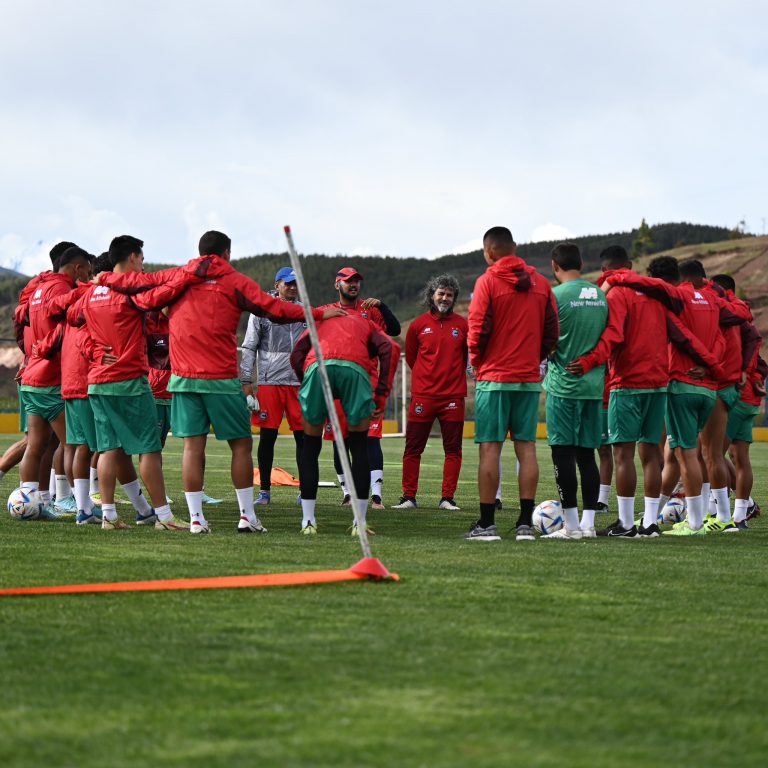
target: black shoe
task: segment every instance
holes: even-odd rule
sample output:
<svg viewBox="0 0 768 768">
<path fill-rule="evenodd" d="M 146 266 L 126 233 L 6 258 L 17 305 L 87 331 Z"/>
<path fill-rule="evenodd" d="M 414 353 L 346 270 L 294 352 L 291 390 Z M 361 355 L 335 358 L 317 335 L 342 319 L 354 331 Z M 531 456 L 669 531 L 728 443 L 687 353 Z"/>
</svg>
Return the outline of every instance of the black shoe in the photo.
<svg viewBox="0 0 768 768">
<path fill-rule="evenodd" d="M 498 497 L 495 501 L 495 509 L 498 510 L 502 510 L 503 508 L 502 500 Z"/>
<path fill-rule="evenodd" d="M 761 515 L 761 509 L 758 503 L 753 501 L 753 503 L 748 507 L 746 520 L 753 519 Z"/>
<path fill-rule="evenodd" d="M 617 520 L 605 528 L 603 529 L 596 530 L 597 536 L 608 536 L 611 530 L 616 529 L 623 529 L 621 523 L 618 518 Z"/>
<path fill-rule="evenodd" d="M 626 529 L 620 526 L 617 528 L 613 528 L 609 529 L 608 536 L 613 538 L 634 539 L 639 539 L 640 537 L 637 527 L 633 525 L 630 529 Z"/>
<path fill-rule="evenodd" d="M 638 535 L 642 538 L 653 538 L 658 537 L 662 534 L 658 525 L 654 523 L 647 528 L 640 526 L 638 529 Z"/>
<path fill-rule="evenodd" d="M 742 520 L 742 521 L 735 523 L 737 528 L 740 530 L 748 530 L 748 526 L 747 521 L 746 519 Z"/>
<path fill-rule="evenodd" d="M 340 506 L 351 506 L 351 497 L 349 494 L 345 494 L 342 501 L 341 500 Z"/>
<path fill-rule="evenodd" d="M 596 513 L 608 513 L 609 511 L 608 505 L 604 503 L 600 502 L 599 501 L 596 505 L 595 509 Z"/>
</svg>

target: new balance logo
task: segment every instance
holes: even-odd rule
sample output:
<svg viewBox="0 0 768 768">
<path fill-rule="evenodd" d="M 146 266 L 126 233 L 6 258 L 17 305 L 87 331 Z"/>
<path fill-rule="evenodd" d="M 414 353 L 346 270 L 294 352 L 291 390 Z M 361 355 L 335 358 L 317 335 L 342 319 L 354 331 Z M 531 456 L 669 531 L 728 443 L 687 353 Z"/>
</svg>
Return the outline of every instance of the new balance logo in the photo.
<svg viewBox="0 0 768 768">
<path fill-rule="evenodd" d="M 704 298 L 700 292 L 696 291 L 694 291 L 694 298 L 697 299 L 702 299 Z"/>
<path fill-rule="evenodd" d="M 579 299 L 594 300 L 598 298 L 597 287 L 583 287 L 580 292 Z"/>
<path fill-rule="evenodd" d="M 94 295 L 105 295 L 109 293 L 111 289 L 107 286 L 98 286 L 93 291 Z"/>
<path fill-rule="evenodd" d="M 33 297 L 34 299 L 38 299 L 41 297 L 42 293 L 42 289 L 40 288 L 36 290 Z"/>
</svg>

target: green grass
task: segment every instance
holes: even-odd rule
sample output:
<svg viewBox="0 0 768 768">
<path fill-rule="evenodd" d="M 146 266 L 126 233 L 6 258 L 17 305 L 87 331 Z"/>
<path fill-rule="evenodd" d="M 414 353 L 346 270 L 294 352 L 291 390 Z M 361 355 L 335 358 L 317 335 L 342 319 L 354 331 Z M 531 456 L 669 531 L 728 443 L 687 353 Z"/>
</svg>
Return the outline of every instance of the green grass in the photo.
<svg viewBox="0 0 768 768">
<path fill-rule="evenodd" d="M 461 534 L 476 517 L 476 448 L 466 442 L 458 513 L 437 512 L 441 463 L 439 440 L 432 440 L 424 457 L 419 511 L 370 513 L 375 554 L 402 577 L 401 583 L 348 583 L 313 587 L 0 599 L 0 765 L 5 766 L 569 766 L 763 766 L 768 747 L 763 711 L 762 649 L 768 626 L 765 607 L 767 526 L 759 519 L 747 534 L 639 542 L 609 541 L 515 543 L 511 536 L 496 544 L 462 541 Z M 318 537 L 301 537 L 294 489 L 277 489 L 263 518 L 270 531 L 267 537 L 237 537 L 226 449 L 211 440 L 206 489 L 228 501 L 208 514 L 215 534 L 205 538 L 135 529 L 112 533 L 66 524 L 17 523 L 0 514 L 0 586 L 222 575 L 347 567 L 361 557 L 358 543 L 345 533 L 351 513 L 338 507 L 339 490 L 320 490 Z M 401 440 L 385 440 L 386 502 L 395 503 L 399 494 Z M 184 508 L 179 476 L 180 444 L 171 438 L 165 459 L 171 496 Z M 756 498 L 765 499 L 768 445 L 755 445 Z M 546 446 L 541 443 L 542 499 L 556 496 Z M 502 532 L 514 523 L 513 482 L 506 482 Z M 293 441 L 279 440 L 280 465 L 292 469 Z M 334 479 L 328 448 L 323 451 L 321 479 Z M 2 482 L 5 493 L 14 488 L 15 474 Z M 504 462 L 513 480 L 512 451 Z"/>
</svg>

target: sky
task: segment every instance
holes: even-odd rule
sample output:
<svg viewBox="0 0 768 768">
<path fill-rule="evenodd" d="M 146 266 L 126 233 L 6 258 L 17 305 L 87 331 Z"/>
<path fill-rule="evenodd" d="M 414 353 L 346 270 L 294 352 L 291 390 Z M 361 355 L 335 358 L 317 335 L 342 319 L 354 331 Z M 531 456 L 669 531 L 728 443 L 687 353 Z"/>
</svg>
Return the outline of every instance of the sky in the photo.
<svg viewBox="0 0 768 768">
<path fill-rule="evenodd" d="M 282 226 L 290 223 L 300 253 L 434 257 L 478 248 L 485 229 L 506 224 L 520 242 L 629 230 L 641 222 L 681 221 L 732 226 L 745 219 L 748 230 L 762 235 L 768 215 L 766 188 L 768 104 L 768 2 L 648 0 L 630 3 L 560 0 L 439 0 L 270 0 L 161 0 L 0 0 L 0 265 L 31 274 L 47 267 L 50 245 L 68 239 L 98 255 L 115 235 L 132 234 L 144 240 L 147 261 L 179 264 L 196 255 L 198 237 L 208 229 L 221 229 L 233 238 L 233 258 L 286 249 Z"/>
</svg>

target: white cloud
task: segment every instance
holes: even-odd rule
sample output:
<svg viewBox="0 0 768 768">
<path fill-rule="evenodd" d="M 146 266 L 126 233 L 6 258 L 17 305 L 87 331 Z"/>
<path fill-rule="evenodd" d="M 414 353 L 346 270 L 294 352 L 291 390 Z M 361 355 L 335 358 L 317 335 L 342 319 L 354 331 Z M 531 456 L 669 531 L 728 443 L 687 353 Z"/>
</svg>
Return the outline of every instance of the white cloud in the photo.
<svg viewBox="0 0 768 768">
<path fill-rule="evenodd" d="M 482 238 L 477 238 L 453 247 L 448 250 L 448 253 L 453 254 L 463 254 L 475 251 L 482 250 Z"/>
<path fill-rule="evenodd" d="M 556 224 L 548 222 L 548 223 L 535 227 L 530 236 L 529 242 L 564 241 L 573 238 L 574 234 L 566 227 Z"/>
</svg>

